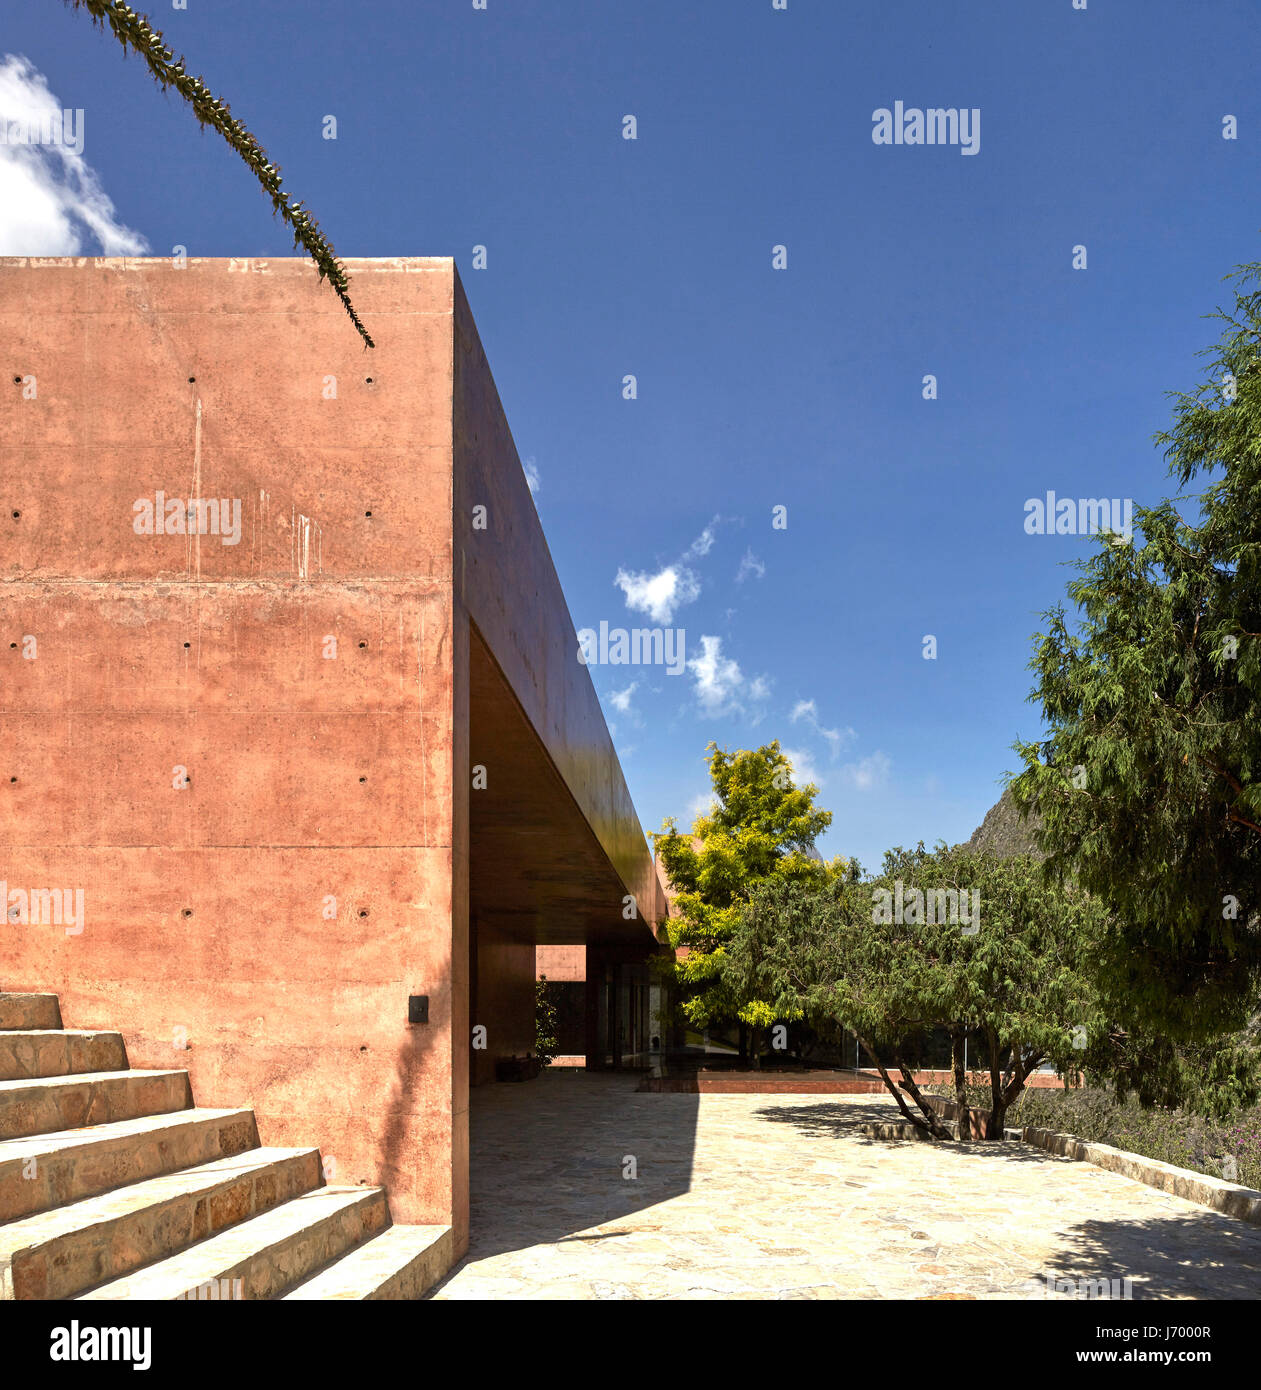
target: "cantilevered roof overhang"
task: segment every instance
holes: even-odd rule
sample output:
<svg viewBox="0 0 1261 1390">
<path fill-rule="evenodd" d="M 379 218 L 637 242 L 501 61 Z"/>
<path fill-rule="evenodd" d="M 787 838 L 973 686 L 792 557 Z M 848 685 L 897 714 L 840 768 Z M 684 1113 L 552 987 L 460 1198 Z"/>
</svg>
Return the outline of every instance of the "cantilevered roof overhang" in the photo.
<svg viewBox="0 0 1261 1390">
<path fill-rule="evenodd" d="M 545 944 L 586 943 L 655 948 L 654 924 L 666 916 L 660 883 L 588 670 L 580 660 L 577 635 L 462 288 L 454 271 L 453 514 L 455 622 L 468 621 L 469 766 L 485 768 L 485 785 L 469 792 L 470 910 Z"/>
</svg>

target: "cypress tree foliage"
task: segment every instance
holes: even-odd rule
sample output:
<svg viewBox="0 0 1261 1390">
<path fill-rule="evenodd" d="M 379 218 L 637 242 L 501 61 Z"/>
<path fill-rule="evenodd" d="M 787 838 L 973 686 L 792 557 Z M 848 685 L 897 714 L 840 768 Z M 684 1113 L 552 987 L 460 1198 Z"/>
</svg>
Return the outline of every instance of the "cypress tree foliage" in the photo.
<svg viewBox="0 0 1261 1390">
<path fill-rule="evenodd" d="M 1113 917 L 1100 957 L 1116 1016 L 1127 1026 L 1189 1042 L 1240 1029 L 1256 1006 L 1261 967 L 1261 464 L 1261 264 L 1233 273 L 1234 306 L 1211 315 L 1226 325 L 1219 342 L 1202 353 L 1211 360 L 1207 378 L 1192 392 L 1173 393 L 1174 425 L 1155 437 L 1181 487 L 1201 478 L 1204 490 L 1135 509 L 1141 542 L 1106 536 L 1067 588 L 1080 616 L 1072 627 L 1061 605 L 1045 615 L 1048 629 L 1036 637 L 1034 690 L 1050 734 L 1045 740 L 1016 742 L 1025 768 L 1010 784 L 1017 806 L 1042 816 L 1040 841 L 1049 875 L 1073 879 L 1107 904 Z"/>
<path fill-rule="evenodd" d="M 118 0 L 64 0 L 74 9 L 86 8 L 94 24 L 104 30 L 107 25 L 124 48 L 138 53 L 163 91 L 173 86 L 191 107 L 200 125 L 213 127 L 250 168 L 275 209 L 293 231 L 295 244 L 302 247 L 312 259 L 322 280 L 327 278 L 367 347 L 375 344 L 360 320 L 349 297 L 349 277 L 313 215 L 282 191 L 280 170 L 270 162 L 263 147 L 241 122 L 232 116 L 228 103 L 215 98 L 202 78 L 186 73 L 184 57 L 176 58 L 160 31 L 152 27 L 146 18 Z"/>
</svg>

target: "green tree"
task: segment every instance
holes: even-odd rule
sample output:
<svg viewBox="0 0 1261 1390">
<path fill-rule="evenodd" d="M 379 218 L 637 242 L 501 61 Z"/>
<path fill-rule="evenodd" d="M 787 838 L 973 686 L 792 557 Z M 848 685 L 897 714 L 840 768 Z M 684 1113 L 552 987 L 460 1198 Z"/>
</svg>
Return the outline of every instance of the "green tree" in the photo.
<svg viewBox="0 0 1261 1390">
<path fill-rule="evenodd" d="M 559 1029 L 554 987 L 548 982 L 546 976 L 540 976 L 536 982 L 535 1015 L 535 1054 L 542 1067 L 547 1067 L 559 1052 Z"/>
<path fill-rule="evenodd" d="M 768 882 L 755 892 L 728 944 L 729 971 L 767 1000 L 774 1017 L 832 1020 L 852 1030 L 909 1122 L 941 1138 L 948 1133 L 913 1079 L 913 1064 L 929 1032 L 942 1028 L 951 1039 L 956 1100 L 968 1106 L 963 1061 L 965 1039 L 990 1064 L 992 1137 L 1001 1137 L 1004 1116 L 1034 1069 L 1049 1061 L 1063 1073 L 1079 1064 L 1082 1049 L 1105 1025 L 1090 977 L 1090 963 L 1102 920 L 1101 908 L 1079 889 L 1048 883 L 1031 856 L 1000 857 L 941 846 L 931 853 L 921 846 L 887 852 L 881 875 L 869 880 L 842 876 L 825 885 Z M 908 1107 L 903 1093 L 917 1105 L 919 1115 Z M 959 1134 L 968 1133 L 966 1110 Z"/>
<path fill-rule="evenodd" d="M 1189 1042 L 1240 1029 L 1256 1005 L 1261 957 L 1261 389 L 1261 265 L 1234 273 L 1234 307 L 1209 316 L 1227 324 L 1218 343 L 1201 354 L 1211 359 L 1206 378 L 1195 391 L 1174 394 L 1174 427 L 1156 437 L 1180 486 L 1203 477 L 1204 491 L 1135 510 L 1141 538 L 1105 537 L 1067 588 L 1079 615 L 1071 626 L 1062 605 L 1048 613 L 1032 663 L 1048 737 L 1015 744 L 1025 768 L 1010 784 L 1018 806 L 1040 814 L 1047 871 L 1062 880 L 1072 877 L 1109 906 L 1113 921 L 1103 945 L 1101 975 L 1122 1025 Z"/>
<path fill-rule="evenodd" d="M 707 750 L 715 803 L 713 809 L 695 820 L 690 835 L 679 834 L 674 818 L 667 818 L 653 839 L 673 889 L 679 914 L 668 921 L 671 946 L 687 950 L 665 968 L 678 990 L 680 1007 L 688 1022 L 701 1029 L 736 1021 L 751 1030 L 750 1053 L 753 1066 L 758 1066 L 760 1035 L 776 1017 L 763 996 L 742 989 L 722 972 L 725 947 L 754 888 L 765 881 L 820 883 L 845 871 L 841 860 L 824 864 L 814 851 L 815 841 L 831 822 L 831 813 L 814 807 L 817 786 L 794 786 L 791 766 L 776 741 L 757 749 L 728 752 L 711 743 Z"/>
<path fill-rule="evenodd" d="M 312 258 L 321 279 L 327 278 L 367 347 L 375 347 L 349 298 L 349 279 L 331 244 L 325 239 L 314 216 L 282 191 L 280 169 L 271 163 L 259 142 L 231 112 L 227 103 L 214 97 L 202 78 L 187 73 L 184 59 L 167 46 L 163 35 L 140 14 L 118 0 L 64 0 L 74 9 L 86 9 L 94 24 L 103 29 L 108 26 L 124 49 L 137 52 L 162 90 L 172 86 L 189 105 L 200 124 L 215 129 L 249 167 L 278 214 L 292 229 L 295 242 Z"/>
</svg>

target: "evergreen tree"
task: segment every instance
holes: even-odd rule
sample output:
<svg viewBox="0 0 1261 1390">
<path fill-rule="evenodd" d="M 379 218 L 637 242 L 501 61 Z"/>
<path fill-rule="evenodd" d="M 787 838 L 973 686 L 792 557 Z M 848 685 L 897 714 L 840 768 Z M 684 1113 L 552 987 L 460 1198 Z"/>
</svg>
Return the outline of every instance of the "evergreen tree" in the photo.
<svg viewBox="0 0 1261 1390">
<path fill-rule="evenodd" d="M 1142 540 L 1105 537 L 1067 590 L 1081 614 L 1073 627 L 1061 606 L 1049 613 L 1032 662 L 1048 737 L 1016 744 L 1025 768 L 1011 784 L 1018 806 L 1040 813 L 1048 873 L 1073 878 L 1110 907 L 1112 922 L 1101 950 L 1101 976 L 1122 1025 L 1190 1041 L 1241 1028 L 1256 1005 L 1261 955 L 1261 423 L 1261 265 L 1234 273 L 1234 309 L 1212 315 L 1226 324 L 1203 383 L 1191 393 L 1174 393 L 1174 427 L 1156 437 L 1180 486 L 1202 478 L 1203 491 L 1135 511 Z"/>
<path fill-rule="evenodd" d="M 930 1032 L 940 1029 L 950 1037 L 956 1101 L 967 1106 L 963 1045 L 969 1040 L 973 1059 L 985 1059 L 990 1071 L 991 1137 L 1001 1138 L 1005 1113 L 1036 1068 L 1049 1061 L 1062 1073 L 1072 1071 L 1106 1024 L 1091 977 L 1092 957 L 1102 925 L 1100 906 L 1079 889 L 1048 883 L 1035 860 L 1027 855 L 1004 858 L 942 845 L 930 853 L 922 846 L 886 853 L 882 874 L 868 881 L 843 876 L 825 884 L 766 882 L 755 893 L 728 945 L 728 971 L 767 1001 L 772 1017 L 834 1021 L 852 1030 L 909 1122 L 942 1138 L 948 1133 L 913 1081 L 913 1070 Z M 918 1115 L 905 1104 L 904 1093 L 918 1106 Z"/>
</svg>

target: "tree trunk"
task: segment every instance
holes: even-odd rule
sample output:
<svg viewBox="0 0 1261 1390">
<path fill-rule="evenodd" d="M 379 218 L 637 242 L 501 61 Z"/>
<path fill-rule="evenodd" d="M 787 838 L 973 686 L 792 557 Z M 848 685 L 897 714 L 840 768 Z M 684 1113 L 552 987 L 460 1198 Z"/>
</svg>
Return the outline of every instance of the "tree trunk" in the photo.
<svg viewBox="0 0 1261 1390">
<path fill-rule="evenodd" d="M 1005 1113 L 1006 1105 L 1003 1100 L 1003 1088 L 999 1058 L 1000 1051 L 997 1036 L 993 1026 L 986 1024 L 987 1047 L 989 1052 L 989 1066 L 991 1081 L 991 1118 L 986 1137 L 990 1139 L 1001 1138 L 1002 1130 L 1002 1119 Z"/>
<path fill-rule="evenodd" d="M 940 1116 L 925 1100 L 913 1078 L 912 1074 L 902 1062 L 900 1058 L 895 1058 L 895 1063 L 898 1067 L 902 1078 L 898 1085 L 909 1093 L 926 1118 L 929 1130 L 935 1137 L 947 1139 L 953 1137 L 941 1120 Z"/>
<path fill-rule="evenodd" d="M 740 1021 L 738 1025 L 738 1042 L 739 1060 L 742 1068 L 749 1065 L 747 1025 Z"/>
<path fill-rule="evenodd" d="M 927 1132 L 931 1132 L 928 1125 L 909 1110 L 901 1094 L 871 1045 L 866 1039 L 855 1033 L 857 1040 L 877 1070 L 889 1092 L 893 1097 L 906 1120 L 916 1127 Z"/>
<path fill-rule="evenodd" d="M 1034 1053 L 1028 1058 L 1021 1060 L 1013 1055 L 1012 1074 L 1003 1091 L 1002 1104 L 1002 1121 L 1005 1122 L 1005 1115 L 1008 1109 L 1020 1095 L 1030 1074 L 1044 1059 L 1042 1055 Z M 1001 1122 L 994 1137 L 1002 1139 L 1003 1135 L 1003 1127 Z"/>
<path fill-rule="evenodd" d="M 760 1069 L 760 1052 L 761 1030 L 755 1026 L 750 1026 L 749 1037 L 750 1065 L 752 1069 Z"/>
<path fill-rule="evenodd" d="M 967 1099 L 966 1073 L 964 1066 L 964 1044 L 967 1031 L 959 1030 L 952 1033 L 952 1065 L 956 1104 L 958 1108 L 958 1137 L 961 1142 L 968 1142 L 970 1138 L 970 1112 Z"/>
</svg>

